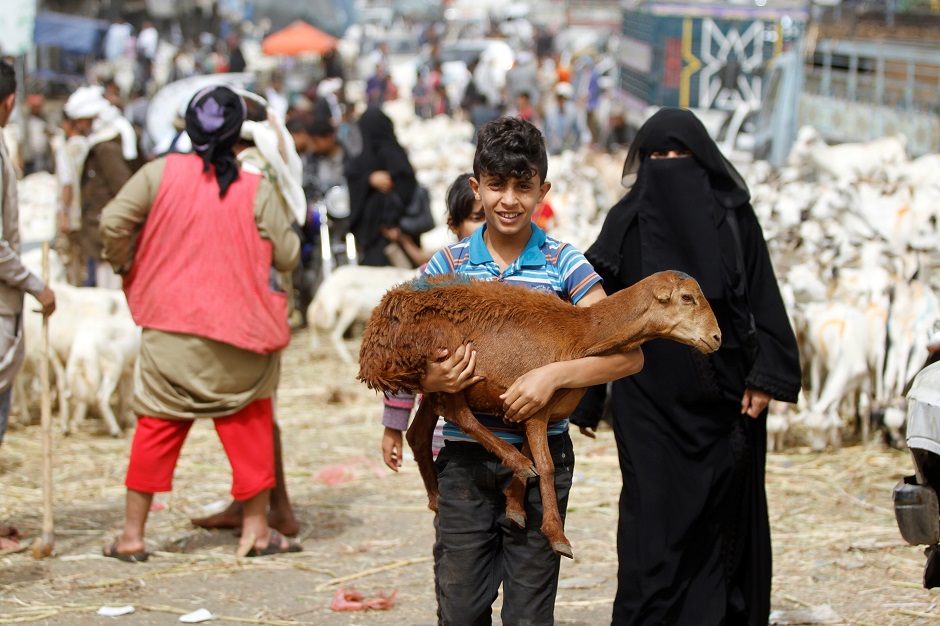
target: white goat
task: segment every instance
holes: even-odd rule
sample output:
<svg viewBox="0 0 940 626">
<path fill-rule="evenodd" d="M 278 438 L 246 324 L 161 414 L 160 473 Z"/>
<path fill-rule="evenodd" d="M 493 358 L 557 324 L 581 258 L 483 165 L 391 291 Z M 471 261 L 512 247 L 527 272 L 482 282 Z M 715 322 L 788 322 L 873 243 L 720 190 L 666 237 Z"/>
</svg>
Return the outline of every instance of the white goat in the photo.
<svg viewBox="0 0 940 626">
<path fill-rule="evenodd" d="M 353 359 L 344 343 L 344 335 L 356 321 L 365 323 L 373 310 L 390 288 L 415 277 L 415 270 L 392 267 L 340 266 L 320 285 L 307 313 L 307 318 L 311 325 L 311 350 L 316 351 L 319 347 L 318 330 L 327 333 L 337 354 L 344 363 L 354 363 Z"/>
<path fill-rule="evenodd" d="M 118 416 L 125 421 L 131 413 L 130 406 L 133 395 L 133 374 L 140 347 L 140 329 L 129 319 L 121 317 L 106 318 L 92 318 L 84 320 L 78 326 L 65 369 L 68 383 L 69 399 L 74 408 L 72 419 L 63 418 L 63 430 L 67 434 L 84 419 L 90 406 L 96 407 L 114 437 L 121 436 L 121 426 L 110 405 L 111 398 L 115 391 L 119 392 Z"/>
<path fill-rule="evenodd" d="M 838 409 L 843 399 L 856 399 L 859 393 L 868 391 L 869 376 L 866 338 L 868 334 L 867 321 L 862 313 L 853 307 L 839 302 L 828 304 L 811 304 L 805 308 L 806 331 L 803 342 L 810 359 L 810 388 L 808 398 L 808 408 L 800 418 L 811 432 L 816 431 L 830 433 L 826 438 L 818 437 L 811 442 L 811 446 L 816 450 L 824 439 L 837 446 L 841 424 Z"/>
<path fill-rule="evenodd" d="M 852 182 L 864 179 L 872 179 L 881 171 L 884 166 L 908 161 L 906 138 L 902 136 L 886 137 L 862 143 L 846 143 L 829 146 L 825 143 L 817 130 L 813 127 L 805 126 L 799 129 L 796 140 L 788 158 L 788 165 L 821 174 L 823 178 L 844 182 Z"/>
<path fill-rule="evenodd" d="M 784 444 L 790 421 L 789 416 L 781 402 L 771 402 L 766 421 L 767 439 L 767 450 L 773 452 L 782 452 L 784 449 Z"/>
<path fill-rule="evenodd" d="M 66 283 L 49 283 L 56 295 L 57 310 L 48 320 L 49 334 L 49 356 L 58 395 L 60 416 L 65 430 L 68 422 L 67 383 L 65 375 L 65 367 L 79 324 L 86 318 L 115 318 L 130 319 L 130 313 L 122 291 L 72 286 Z M 24 333 L 26 340 L 26 353 L 23 367 L 15 382 L 15 393 L 22 417 L 28 416 L 28 398 L 38 376 L 41 359 L 41 338 L 42 316 L 30 306 L 25 306 L 23 315 Z"/>
</svg>

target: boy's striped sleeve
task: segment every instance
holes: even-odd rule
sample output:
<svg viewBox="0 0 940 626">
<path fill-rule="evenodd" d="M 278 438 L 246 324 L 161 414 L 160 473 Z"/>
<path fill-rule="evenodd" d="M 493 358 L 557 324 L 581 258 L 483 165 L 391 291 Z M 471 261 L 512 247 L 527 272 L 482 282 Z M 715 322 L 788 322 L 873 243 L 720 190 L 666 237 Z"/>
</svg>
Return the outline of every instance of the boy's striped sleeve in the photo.
<svg viewBox="0 0 940 626">
<path fill-rule="evenodd" d="M 569 245 L 565 245 L 559 251 L 558 268 L 569 300 L 575 305 L 582 298 L 593 285 L 601 282 L 600 276 L 595 272 L 593 267 L 580 251 Z"/>
</svg>

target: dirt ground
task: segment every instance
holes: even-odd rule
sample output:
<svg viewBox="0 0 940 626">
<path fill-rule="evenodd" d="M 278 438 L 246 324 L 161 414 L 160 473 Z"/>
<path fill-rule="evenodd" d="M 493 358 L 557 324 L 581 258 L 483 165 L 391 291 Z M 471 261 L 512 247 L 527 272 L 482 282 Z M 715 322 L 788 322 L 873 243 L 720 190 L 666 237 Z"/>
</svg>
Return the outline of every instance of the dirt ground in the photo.
<svg viewBox="0 0 940 626">
<path fill-rule="evenodd" d="M 303 553 L 256 559 L 236 559 L 233 533 L 195 529 L 187 520 L 223 505 L 228 499 L 230 473 L 222 449 L 209 423 L 195 426 L 178 463 L 174 492 L 157 496 L 164 508 L 150 514 L 148 543 L 158 553 L 145 564 L 128 564 L 100 557 L 101 548 L 119 533 L 123 512 L 123 480 L 130 438 L 110 439 L 98 420 L 87 420 L 75 436 L 56 436 L 55 503 L 57 557 L 36 561 L 28 551 L 0 556 L 0 623 L 77 624 L 178 624 L 178 616 L 205 607 L 220 620 L 257 624 L 375 625 L 428 625 L 436 623 L 431 564 L 432 520 L 415 465 L 409 461 L 398 476 L 383 468 L 379 451 L 381 402 L 355 379 L 356 367 L 324 351 L 311 355 L 307 331 L 301 331 L 286 353 L 278 410 L 285 441 L 289 489 L 302 523 Z M 768 483 L 774 542 L 774 610 L 789 611 L 827 603 L 848 624 L 888 625 L 927 624 L 940 619 L 939 594 L 921 589 L 923 551 L 902 542 L 891 510 L 891 488 L 910 467 L 908 453 L 877 447 L 850 447 L 824 454 L 809 454 L 795 434 L 789 450 L 768 459 Z M 617 568 L 615 537 L 620 480 L 612 431 L 603 429 L 595 442 L 575 434 L 577 465 L 566 530 L 575 550 L 575 561 L 563 561 L 556 613 L 559 625 L 608 624 Z M 42 520 L 40 427 L 13 426 L 0 453 L 0 521 L 17 526 L 27 539 L 37 536 Z M 335 591 L 344 585 L 370 596 L 398 590 L 393 609 L 341 614 L 328 608 Z M 94 614 L 104 606 L 133 605 L 137 612 L 115 619 Z M 329 475 L 342 481 L 333 487 L 322 480 Z"/>
</svg>

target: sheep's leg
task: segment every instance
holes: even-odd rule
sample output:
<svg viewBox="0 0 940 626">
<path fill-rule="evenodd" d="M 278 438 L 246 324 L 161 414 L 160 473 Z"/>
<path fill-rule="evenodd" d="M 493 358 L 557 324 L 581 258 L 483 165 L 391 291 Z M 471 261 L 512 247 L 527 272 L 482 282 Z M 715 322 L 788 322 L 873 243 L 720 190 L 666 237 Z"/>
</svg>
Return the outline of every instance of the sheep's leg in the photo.
<svg viewBox="0 0 940 626">
<path fill-rule="evenodd" d="M 437 421 L 437 417 L 432 407 L 433 403 L 429 397 L 424 397 L 420 403 L 414 418 L 406 433 L 406 440 L 412 450 L 428 495 L 428 508 L 437 513 L 439 492 L 436 469 L 433 460 L 432 442 L 433 434 Z"/>
<path fill-rule="evenodd" d="M 87 414 L 88 405 L 86 400 L 82 399 L 76 403 L 75 411 L 72 415 L 70 419 L 64 422 L 66 427 L 65 434 L 69 434 L 69 423 L 74 424 L 76 428 L 78 428 L 79 423 L 83 421 Z"/>
<path fill-rule="evenodd" d="M 133 427 L 135 423 L 133 411 L 131 409 L 134 392 L 133 370 L 129 372 L 122 372 L 121 379 L 118 388 L 119 400 L 117 417 L 119 422 L 124 428 Z"/>
<path fill-rule="evenodd" d="M 358 311 L 352 308 L 347 308 L 342 310 L 330 334 L 331 341 L 338 355 L 343 362 L 348 364 L 353 363 L 353 359 L 346 347 L 344 337 L 345 333 L 352 325 L 358 317 Z"/>
<path fill-rule="evenodd" d="M 122 431 L 110 404 L 111 398 L 118 384 L 117 376 L 114 371 L 106 371 L 103 377 L 96 397 L 99 410 L 107 425 L 110 433 L 112 437 L 121 437 Z"/>
<path fill-rule="evenodd" d="M 444 395 L 447 414 L 455 424 L 476 441 L 499 458 L 502 464 L 510 469 L 518 476 L 524 479 L 539 475 L 530 460 L 512 445 L 497 436 L 480 424 L 468 407 L 465 397 L 462 392 Z"/>
<path fill-rule="evenodd" d="M 11 401 L 12 406 L 18 407 L 19 415 L 19 423 L 26 425 L 30 423 L 30 417 L 26 387 L 24 380 L 24 376 L 20 375 L 14 379 Z"/>
<path fill-rule="evenodd" d="M 70 410 L 69 405 L 65 367 L 56 355 L 52 354 L 49 358 L 53 368 L 58 397 L 60 418 L 64 434 L 68 434 L 70 419 L 69 414 Z"/>
<path fill-rule="evenodd" d="M 543 512 L 541 529 L 550 542 L 553 552 L 562 556 L 573 558 L 573 552 L 570 543 L 565 535 L 556 496 L 554 481 L 554 465 L 548 445 L 547 438 L 547 424 L 549 411 L 544 408 L 525 422 L 526 437 L 533 454 L 534 460 L 539 473 L 539 483 Z"/>
<path fill-rule="evenodd" d="M 506 505 L 505 514 L 508 519 L 521 529 L 524 529 L 526 524 L 526 516 L 524 504 L 525 494 L 527 486 L 527 480 L 514 475 L 512 480 L 503 492 L 506 499 Z M 531 459 L 531 449 L 527 441 L 523 446 L 522 453 Z"/>
</svg>

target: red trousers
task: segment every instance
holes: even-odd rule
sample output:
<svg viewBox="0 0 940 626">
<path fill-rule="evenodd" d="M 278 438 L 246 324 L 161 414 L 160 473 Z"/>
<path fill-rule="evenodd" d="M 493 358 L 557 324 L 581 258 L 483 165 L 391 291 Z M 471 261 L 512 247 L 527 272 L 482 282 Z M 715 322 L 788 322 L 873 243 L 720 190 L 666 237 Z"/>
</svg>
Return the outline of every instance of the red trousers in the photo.
<svg viewBox="0 0 940 626">
<path fill-rule="evenodd" d="M 271 399 L 265 398 L 254 402 L 232 415 L 212 419 L 231 465 L 233 474 L 232 497 L 238 501 L 246 500 L 275 485 L 273 430 L 273 413 Z M 139 416 L 133 441 L 125 484 L 127 488 L 144 493 L 171 492 L 173 474 L 181 449 L 194 420 L 179 420 Z"/>
</svg>

